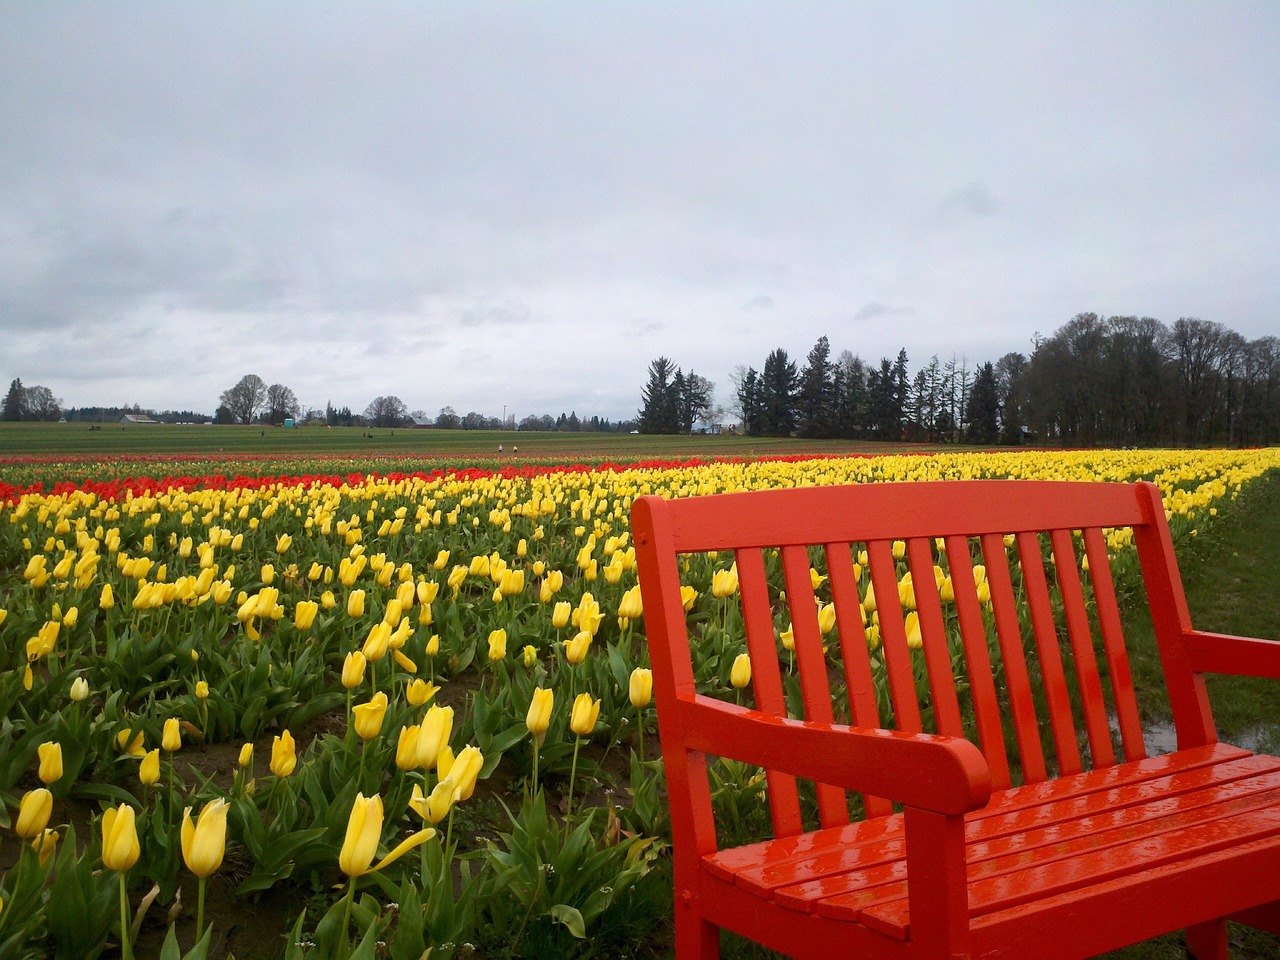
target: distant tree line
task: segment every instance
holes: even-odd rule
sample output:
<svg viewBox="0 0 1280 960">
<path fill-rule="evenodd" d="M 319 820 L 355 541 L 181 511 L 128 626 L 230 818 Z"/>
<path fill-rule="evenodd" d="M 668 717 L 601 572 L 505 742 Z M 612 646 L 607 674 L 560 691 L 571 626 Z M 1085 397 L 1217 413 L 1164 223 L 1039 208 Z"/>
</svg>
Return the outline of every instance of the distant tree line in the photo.
<svg viewBox="0 0 1280 960">
<path fill-rule="evenodd" d="M 1170 327 L 1152 318 L 1081 313 L 1046 338 L 1036 337 L 1030 357 L 1016 352 L 972 365 L 964 357 L 942 361 L 936 356 L 912 374 L 905 349 L 872 365 L 846 349 L 834 358 L 827 336 L 820 337 L 800 366 L 781 347 L 768 354 L 760 368 L 739 366 L 731 377 L 734 392 L 728 415 L 738 417 L 737 430 L 754 435 L 1012 444 L 1031 442 L 1070 446 L 1265 445 L 1280 442 L 1280 338 L 1269 336 L 1250 341 L 1219 323 L 1184 317 Z M 688 398 L 690 381 L 665 356 L 651 362 L 638 419 L 644 433 L 688 433 L 698 416 L 723 414 Z"/>
</svg>

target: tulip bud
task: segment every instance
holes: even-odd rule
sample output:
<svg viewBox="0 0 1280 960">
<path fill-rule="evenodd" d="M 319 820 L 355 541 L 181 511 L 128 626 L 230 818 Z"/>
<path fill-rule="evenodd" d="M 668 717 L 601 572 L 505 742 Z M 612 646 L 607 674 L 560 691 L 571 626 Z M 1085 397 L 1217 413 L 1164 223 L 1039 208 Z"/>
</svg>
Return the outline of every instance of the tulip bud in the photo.
<svg viewBox="0 0 1280 960">
<path fill-rule="evenodd" d="M 527 645 L 522 649 L 522 661 L 524 666 L 528 669 L 532 669 L 536 664 L 538 660 L 538 652 L 535 646 Z"/>
<path fill-rule="evenodd" d="M 282 734 L 273 738 L 272 754 L 269 766 L 272 773 L 278 777 L 284 778 L 292 774 L 296 767 L 297 759 L 294 739 L 289 731 L 285 730 Z"/>
<path fill-rule="evenodd" d="M 568 625 L 573 609 L 572 604 L 568 601 L 561 601 L 554 604 L 552 621 L 553 625 L 556 629 L 561 629 Z"/>
<path fill-rule="evenodd" d="M 109 610 L 113 608 L 115 604 L 113 589 L 110 583 L 105 583 L 102 589 L 99 602 L 99 607 L 104 610 Z"/>
<path fill-rule="evenodd" d="M 84 700 L 88 697 L 90 690 L 86 679 L 82 676 L 75 678 L 71 685 L 69 694 L 72 701 L 76 702 L 80 702 Z"/>
<path fill-rule="evenodd" d="M 565 644 L 565 657 L 568 663 L 575 665 L 580 664 L 586 657 L 592 641 L 592 634 L 586 630 L 581 630 L 574 637 Z"/>
<path fill-rule="evenodd" d="M 438 766 L 442 753 L 447 750 L 452 731 L 454 716 L 453 707 L 437 706 L 429 707 L 424 717 L 418 741 L 418 767 L 426 769 Z M 441 775 L 448 772 L 444 770 Z"/>
<path fill-rule="evenodd" d="M 160 748 L 155 748 L 143 755 L 139 770 L 139 779 L 146 786 L 154 785 L 160 778 Z"/>
<path fill-rule="evenodd" d="M 629 684 L 629 695 L 631 704 L 639 709 L 643 709 L 651 702 L 652 692 L 652 671 L 647 668 L 637 667 L 631 672 Z"/>
<path fill-rule="evenodd" d="M 63 759 L 61 743 L 54 741 L 42 743 L 38 746 L 39 765 L 38 776 L 41 781 L 47 785 L 54 783 L 61 779 L 63 775 Z"/>
<path fill-rule="evenodd" d="M 600 701 L 595 699 L 588 693 L 584 692 L 576 697 L 572 709 L 570 723 L 570 728 L 573 733 L 579 736 L 587 736 L 593 731 L 597 721 L 600 708 Z"/>
<path fill-rule="evenodd" d="M 488 640 L 488 659 L 492 662 L 496 662 L 505 658 L 506 652 L 507 635 L 505 629 L 496 629 L 490 633 Z"/>
<path fill-rule="evenodd" d="M 201 680 L 196 682 L 195 691 L 195 695 L 197 699 L 203 700 L 207 700 L 209 693 L 209 686 L 206 680 Z"/>
<path fill-rule="evenodd" d="M 737 689 L 745 688 L 750 682 L 752 674 L 750 659 L 748 653 L 742 653 L 736 657 L 731 668 L 730 679 L 731 685 Z"/>
<path fill-rule="evenodd" d="M 294 628 L 300 631 L 307 631 L 313 624 L 318 612 L 319 606 L 316 601 L 300 601 L 295 605 L 294 622 Z"/>
<path fill-rule="evenodd" d="M 122 803 L 116 808 L 109 808 L 104 812 L 102 820 L 102 857 L 104 865 L 108 868 L 120 872 L 126 871 L 139 859 L 140 849 L 135 823 L 135 812 L 132 806 Z"/>
<path fill-rule="evenodd" d="M 251 741 L 243 744 L 238 757 L 238 765 L 243 768 L 251 768 L 254 760 L 254 745 Z"/>
<path fill-rule="evenodd" d="M 366 703 L 357 705 L 352 708 L 354 726 L 357 734 L 362 740 L 368 741 L 377 736 L 380 732 L 388 705 L 388 699 L 386 693 L 379 691 Z"/>
<path fill-rule="evenodd" d="M 164 723 L 163 728 L 161 745 L 164 750 L 168 752 L 174 752 L 181 748 L 181 732 L 178 718 L 168 718 Z"/>
<path fill-rule="evenodd" d="M 381 797 L 376 794 L 366 799 L 362 793 L 358 793 L 354 801 L 342 847 L 339 856 L 339 867 L 350 877 L 358 877 L 368 872 L 380 842 L 383 817 L 383 808 Z"/>
<path fill-rule="evenodd" d="M 352 590 L 348 597 L 347 610 L 349 617 L 354 619 L 363 616 L 365 605 L 365 591 L 361 589 Z"/>
<path fill-rule="evenodd" d="M 346 655 L 343 666 L 341 680 L 343 687 L 349 690 L 359 686 L 363 681 L 367 660 L 360 651 L 352 651 Z"/>
<path fill-rule="evenodd" d="M 217 798 L 206 804 L 195 823 L 190 818 L 191 807 L 185 807 L 180 837 L 183 858 L 189 870 L 198 877 L 207 877 L 220 867 L 225 852 L 227 816 L 229 804 L 224 798 Z"/>
<path fill-rule="evenodd" d="M 434 656 L 438 654 L 440 641 L 438 634 L 433 634 L 429 639 L 426 645 L 425 652 L 428 656 Z"/>
<path fill-rule="evenodd" d="M 398 737 L 396 753 L 394 763 L 401 769 L 407 771 L 417 768 L 418 741 L 421 728 L 417 725 L 407 725 L 402 727 Z"/>
<path fill-rule="evenodd" d="M 59 836 L 56 830 L 46 829 L 31 841 L 31 845 L 37 854 L 40 866 L 44 867 L 55 852 Z"/>
<path fill-rule="evenodd" d="M 456 785 L 457 799 L 464 801 L 471 797 L 484 761 L 481 751 L 475 747 L 469 745 L 459 752 L 451 764 L 448 776 Z"/>
<path fill-rule="evenodd" d="M 533 691 L 531 702 L 526 717 L 526 725 L 531 734 L 540 738 L 547 731 L 554 703 L 554 690 L 538 688 Z"/>
<path fill-rule="evenodd" d="M 48 789 L 43 787 L 27 791 L 20 801 L 19 813 L 13 828 L 16 834 L 23 839 L 32 839 L 40 835 L 46 828 L 52 812 L 52 795 Z"/>
</svg>

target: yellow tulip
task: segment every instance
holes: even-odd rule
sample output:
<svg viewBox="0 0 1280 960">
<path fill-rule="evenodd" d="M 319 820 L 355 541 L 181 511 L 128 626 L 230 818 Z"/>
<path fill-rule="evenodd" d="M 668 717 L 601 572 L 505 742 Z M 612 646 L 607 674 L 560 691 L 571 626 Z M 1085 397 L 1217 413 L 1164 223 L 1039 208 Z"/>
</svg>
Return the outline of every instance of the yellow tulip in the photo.
<svg viewBox="0 0 1280 960">
<path fill-rule="evenodd" d="M 362 652 L 365 659 L 370 662 L 380 661 L 386 654 L 389 648 L 392 632 L 391 626 L 384 621 L 375 625 L 371 630 L 363 645 Z"/>
<path fill-rule="evenodd" d="M 322 593 L 320 602 L 325 610 L 332 610 L 337 604 L 336 597 L 332 591 L 327 590 Z"/>
<path fill-rule="evenodd" d="M 584 692 L 575 698 L 572 709 L 570 723 L 570 728 L 573 733 L 579 736 L 587 736 L 593 731 L 597 721 L 600 708 L 600 701 L 595 699 L 588 693 Z"/>
<path fill-rule="evenodd" d="M 282 534 L 277 537 L 276 552 L 282 554 L 288 550 L 292 543 L 292 535 L 285 533 L 287 534 Z"/>
<path fill-rule="evenodd" d="M 78 620 L 78 607 L 72 605 L 65 613 L 62 618 L 63 625 L 69 628 L 74 626 Z"/>
<path fill-rule="evenodd" d="M 428 769 L 437 765 L 442 751 L 447 749 L 453 726 L 454 712 L 452 707 L 436 705 L 428 709 L 422 722 L 418 742 L 418 767 Z"/>
<path fill-rule="evenodd" d="M 169 718 L 164 721 L 161 744 L 162 748 L 168 752 L 174 752 L 181 748 L 181 733 L 179 720 L 176 718 Z"/>
<path fill-rule="evenodd" d="M 300 601 L 295 605 L 294 622 L 294 628 L 300 631 L 305 631 L 311 628 L 318 613 L 319 606 L 316 601 Z"/>
<path fill-rule="evenodd" d="M 620 603 L 618 612 L 619 616 L 634 619 L 642 617 L 643 609 L 639 585 L 631 588 L 625 592 Z"/>
<path fill-rule="evenodd" d="M 392 628 L 398 626 L 403 615 L 403 606 L 401 602 L 398 598 L 392 598 L 388 602 L 384 611 L 383 622 Z"/>
<path fill-rule="evenodd" d="M 733 687 L 737 689 L 745 688 L 750 683 L 752 674 L 750 659 L 748 653 L 742 653 L 736 657 L 731 667 L 730 680 Z"/>
<path fill-rule="evenodd" d="M 433 634 L 429 639 L 425 648 L 425 653 L 429 656 L 433 657 L 438 654 L 440 641 L 438 634 Z"/>
<path fill-rule="evenodd" d="M 46 829 L 31 841 L 32 849 L 36 851 L 40 866 L 44 867 L 56 851 L 59 835 L 56 830 Z"/>
<path fill-rule="evenodd" d="M 522 650 L 522 660 L 523 664 L 527 669 L 531 669 L 537 664 L 538 658 L 538 653 L 537 648 L 532 645 L 526 645 Z"/>
<path fill-rule="evenodd" d="M 246 742 L 242 747 L 238 756 L 238 765 L 243 768 L 251 768 L 254 760 L 254 744 L 251 742 Z"/>
<path fill-rule="evenodd" d="M 574 637 L 565 644 L 565 657 L 568 663 L 575 665 L 580 664 L 586 657 L 593 638 L 590 632 L 583 630 L 577 633 Z"/>
<path fill-rule="evenodd" d="M 227 816 L 230 804 L 223 798 L 218 798 L 207 803 L 193 824 L 190 807 L 185 808 L 181 830 L 181 846 L 183 858 L 189 870 L 198 877 L 207 877 L 220 867 L 225 851 Z"/>
<path fill-rule="evenodd" d="M 738 578 L 735 566 L 727 570 L 718 570 L 714 572 L 712 582 L 712 595 L 717 598 L 725 598 L 731 596 L 738 590 Z"/>
<path fill-rule="evenodd" d="M 652 694 L 652 671 L 647 668 L 637 667 L 631 673 L 629 683 L 629 696 L 631 704 L 640 710 L 651 702 Z"/>
<path fill-rule="evenodd" d="M 349 617 L 354 619 L 362 616 L 365 608 L 365 591 L 361 589 L 352 590 L 348 597 L 347 610 Z"/>
<path fill-rule="evenodd" d="M 427 828 L 411 836 L 396 847 L 375 867 L 370 867 L 380 842 L 383 818 L 383 807 L 380 795 L 376 794 L 367 798 L 358 793 L 353 804 L 343 844 L 339 856 L 339 865 L 343 872 L 353 879 L 383 868 L 410 850 L 434 836 L 436 830 Z"/>
<path fill-rule="evenodd" d="M 32 839 L 43 833 L 51 816 L 53 797 L 48 789 L 41 787 L 26 792 L 20 802 L 19 813 L 13 827 L 15 834 L 24 839 Z"/>
<path fill-rule="evenodd" d="M 293 773 L 296 767 L 297 760 L 295 742 L 290 732 L 286 729 L 282 734 L 273 738 L 272 753 L 269 767 L 271 772 L 278 777 L 287 777 Z"/>
<path fill-rule="evenodd" d="M 207 700 L 209 693 L 209 687 L 208 682 L 204 680 L 201 680 L 196 682 L 195 691 L 195 695 L 197 699 L 203 700 Z"/>
<path fill-rule="evenodd" d="M 401 769 L 407 771 L 417 768 L 418 741 L 420 736 L 420 725 L 407 725 L 402 727 L 398 737 L 396 753 L 394 763 Z"/>
<path fill-rule="evenodd" d="M 139 779 L 146 786 L 154 785 L 160 778 L 160 748 L 157 747 L 143 755 L 139 770 Z"/>
<path fill-rule="evenodd" d="M 905 621 L 905 629 L 908 646 L 915 649 L 923 647 L 923 642 L 918 613 L 913 610 L 907 614 Z"/>
<path fill-rule="evenodd" d="M 818 617 L 820 632 L 824 635 L 828 634 L 834 628 L 836 621 L 836 611 L 833 603 L 829 603 L 821 606 L 818 613 Z"/>
<path fill-rule="evenodd" d="M 497 629 L 490 632 L 488 640 L 488 659 L 492 662 L 496 662 L 505 658 L 506 652 L 507 635 L 505 629 Z"/>
<path fill-rule="evenodd" d="M 69 695 L 71 700 L 75 702 L 80 702 L 88 697 L 90 690 L 86 679 L 82 676 L 76 678 L 71 685 Z"/>
<path fill-rule="evenodd" d="M 533 735 L 539 737 L 545 734 L 548 728 L 554 702 L 554 690 L 539 687 L 534 690 L 526 718 L 526 726 Z"/>
<path fill-rule="evenodd" d="M 453 781 L 447 777 L 439 781 L 429 796 L 424 796 L 420 785 L 415 782 L 409 805 L 419 816 L 433 824 L 438 824 L 447 816 L 457 794 L 457 788 Z"/>
<path fill-rule="evenodd" d="M 135 824 L 135 812 L 132 806 L 123 803 L 115 808 L 109 808 L 104 812 L 102 820 L 102 857 L 104 865 L 109 869 L 119 872 L 127 871 L 137 860 L 141 852 Z"/>
<path fill-rule="evenodd" d="M 357 705 L 352 708 L 354 726 L 357 734 L 362 740 L 368 741 L 377 736 L 380 732 L 388 706 L 388 698 L 385 692 L 378 691 L 367 703 Z"/>
<path fill-rule="evenodd" d="M 406 686 L 406 700 L 412 706 L 421 706 L 431 701 L 439 689 L 437 685 L 418 677 Z"/>
<path fill-rule="evenodd" d="M 472 796 L 480 772 L 483 766 L 484 759 L 480 750 L 473 746 L 469 745 L 459 752 L 453 760 L 447 775 L 456 785 L 457 800 L 465 801 Z"/>
<path fill-rule="evenodd" d="M 119 747 L 131 756 L 143 756 L 146 752 L 144 745 L 144 734 L 139 730 L 135 736 L 130 729 L 126 728 L 117 734 L 117 742 Z"/>
<path fill-rule="evenodd" d="M 556 629 L 562 629 L 569 623 L 573 610 L 572 604 L 568 601 L 561 601 L 554 604 L 552 621 L 553 625 Z"/>
<path fill-rule="evenodd" d="M 61 743 L 54 741 L 42 743 L 38 746 L 39 765 L 38 776 L 41 781 L 47 785 L 54 783 L 63 777 L 63 759 Z"/>
<path fill-rule="evenodd" d="M 352 651 L 347 654 L 344 660 L 341 677 L 342 686 L 349 690 L 357 687 L 363 682 L 366 666 L 366 659 L 360 651 Z"/>
</svg>

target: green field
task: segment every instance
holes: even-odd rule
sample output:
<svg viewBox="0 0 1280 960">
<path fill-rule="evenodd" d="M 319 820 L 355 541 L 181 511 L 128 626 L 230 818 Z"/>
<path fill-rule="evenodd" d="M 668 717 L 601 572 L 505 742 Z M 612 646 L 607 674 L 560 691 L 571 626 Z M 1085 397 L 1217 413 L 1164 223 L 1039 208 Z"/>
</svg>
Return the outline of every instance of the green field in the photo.
<svg viewBox="0 0 1280 960">
<path fill-rule="evenodd" d="M 803 440 L 722 435 L 650 435 L 585 432 L 540 432 L 330 427 L 281 428 L 249 426 L 112 424 L 92 425 L 81 423 L 0 423 L 0 457 L 119 456 L 242 454 L 273 456 L 308 455 L 468 458 L 498 456 L 498 445 L 503 445 L 503 457 L 540 460 L 573 458 L 610 459 L 765 456 L 805 453 L 831 454 L 905 452 L 940 448 L 926 445 L 839 440 Z"/>
</svg>

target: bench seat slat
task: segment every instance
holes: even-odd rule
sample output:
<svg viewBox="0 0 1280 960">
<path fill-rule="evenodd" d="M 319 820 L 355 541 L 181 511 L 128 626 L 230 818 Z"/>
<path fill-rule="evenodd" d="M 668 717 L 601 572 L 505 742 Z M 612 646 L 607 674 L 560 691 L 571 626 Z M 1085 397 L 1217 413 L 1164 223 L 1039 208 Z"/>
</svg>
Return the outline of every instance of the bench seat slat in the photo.
<svg viewBox="0 0 1280 960">
<path fill-rule="evenodd" d="M 721 852 L 704 860 L 707 871 L 767 897 L 784 887 L 792 887 L 786 897 L 789 905 L 801 908 L 819 897 L 858 889 L 869 884 L 901 878 L 901 874 L 886 874 L 875 881 L 849 873 L 855 869 L 900 861 L 905 854 L 901 830 L 901 817 L 891 817 L 805 835 L 803 844 L 798 837 L 766 842 Z M 1246 754 L 1225 762 L 1159 769 L 1149 762 L 1131 764 L 1132 780 L 1119 786 L 1095 790 L 1096 778 L 1087 773 L 1076 777 L 1078 793 L 1049 802 L 1027 804 L 1024 790 L 1017 789 L 994 795 L 989 805 L 969 817 L 965 835 L 971 844 L 997 844 L 989 855 L 971 849 L 971 856 L 996 855 L 1013 843 L 1031 843 L 1020 838 L 1055 823 L 1063 831 L 1069 823 L 1110 811 L 1136 807 L 1262 775 L 1280 776 L 1280 760 Z M 830 877 L 837 878 L 810 891 L 801 884 Z"/>
<path fill-rule="evenodd" d="M 1280 849 L 1280 807 L 1275 790 L 1265 797 L 1244 798 L 1235 804 L 1223 804 L 1209 819 L 1191 818 L 1192 822 L 1116 844 L 1105 844 L 1102 837 L 1086 836 L 1072 849 L 1063 849 L 1055 859 L 985 877 L 987 870 L 995 871 L 1006 865 L 999 861 L 984 862 L 971 872 L 969 887 L 970 911 L 976 916 L 1001 910 L 1009 910 L 1048 896 L 1069 895 L 1072 891 L 1199 857 L 1230 850 L 1246 843 L 1271 841 Z M 863 923 L 904 940 L 910 932 L 905 890 L 899 898 L 864 909 L 859 916 Z M 1099 849 L 1088 848 L 1091 841 L 1099 841 Z"/>
</svg>

